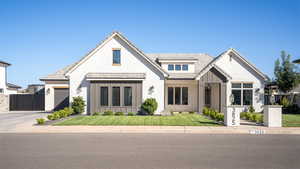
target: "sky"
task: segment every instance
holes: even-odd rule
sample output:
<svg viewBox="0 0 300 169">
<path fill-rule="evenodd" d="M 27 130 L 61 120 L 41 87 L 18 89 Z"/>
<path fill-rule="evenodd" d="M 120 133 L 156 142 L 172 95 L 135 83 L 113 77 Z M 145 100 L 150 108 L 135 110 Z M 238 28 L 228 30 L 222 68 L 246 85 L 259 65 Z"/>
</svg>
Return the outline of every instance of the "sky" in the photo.
<svg viewBox="0 0 300 169">
<path fill-rule="evenodd" d="M 243 56 L 272 79 L 275 60 L 280 57 L 280 51 L 284 50 L 292 56 L 292 60 L 300 57 L 300 0 L 195 0 L 175 0 L 169 1 L 143 0 L 135 1 L 131 0 L 121 1 L 111 0 L 107 1 L 95 0 L 18 0 L 0 0 L 0 60 L 13 64 L 8 69 L 8 82 L 25 87 L 29 84 L 43 83 L 38 79 L 77 61 L 81 58 L 113 31 L 119 31 L 145 53 L 206 53 L 215 57 L 229 48 L 234 48 Z"/>
</svg>

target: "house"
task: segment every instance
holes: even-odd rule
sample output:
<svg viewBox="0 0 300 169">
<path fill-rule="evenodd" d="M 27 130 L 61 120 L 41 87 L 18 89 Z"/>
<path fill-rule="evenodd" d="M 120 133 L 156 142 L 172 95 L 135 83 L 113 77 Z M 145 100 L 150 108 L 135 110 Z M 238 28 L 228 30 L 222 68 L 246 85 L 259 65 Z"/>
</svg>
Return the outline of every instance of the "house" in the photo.
<svg viewBox="0 0 300 169">
<path fill-rule="evenodd" d="M 29 84 L 25 90 L 24 89 L 24 93 L 35 94 L 44 94 L 44 84 Z"/>
<path fill-rule="evenodd" d="M 0 94 L 8 95 L 11 94 L 16 94 L 21 87 L 13 84 L 11 83 L 7 83 L 7 67 L 11 65 L 11 64 L 8 63 L 3 61 L 0 61 Z"/>
<path fill-rule="evenodd" d="M 148 98 L 155 98 L 159 104 L 156 113 L 161 113 L 173 111 L 189 111 L 202 112 L 203 107 L 207 106 L 222 112 L 226 111 L 226 107 L 233 105 L 238 111 L 242 111 L 252 105 L 256 111 L 261 111 L 264 103 L 264 85 L 267 77 L 253 65 L 249 62 L 234 49 L 230 49 L 222 53 L 215 58 L 207 54 L 191 53 L 158 53 L 147 54 L 140 50 L 125 37 L 118 32 L 113 32 L 95 48 L 88 53 L 79 61 L 40 79 L 45 83 L 45 109 L 48 111 L 56 110 L 69 105 L 73 97 L 78 96 L 82 96 L 87 104 L 86 109 L 86 113 L 101 112 L 107 110 L 128 112 L 133 111 L 139 111 L 143 101 Z"/>
</svg>

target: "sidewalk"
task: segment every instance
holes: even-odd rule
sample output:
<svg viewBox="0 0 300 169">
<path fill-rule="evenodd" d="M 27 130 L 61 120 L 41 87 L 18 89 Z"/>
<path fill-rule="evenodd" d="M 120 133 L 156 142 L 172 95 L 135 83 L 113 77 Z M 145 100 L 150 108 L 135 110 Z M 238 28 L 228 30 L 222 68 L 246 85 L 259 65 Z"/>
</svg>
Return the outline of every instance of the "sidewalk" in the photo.
<svg viewBox="0 0 300 169">
<path fill-rule="evenodd" d="M 300 128 L 282 128 L 284 127 L 276 128 L 269 128 L 261 126 L 250 126 L 228 127 L 223 126 L 221 127 L 187 126 L 39 126 L 26 124 L 28 125 L 18 126 L 17 125 L 16 129 L 7 131 L 1 130 L 0 129 L 0 133 L 180 133 L 203 134 L 300 134 Z"/>
</svg>

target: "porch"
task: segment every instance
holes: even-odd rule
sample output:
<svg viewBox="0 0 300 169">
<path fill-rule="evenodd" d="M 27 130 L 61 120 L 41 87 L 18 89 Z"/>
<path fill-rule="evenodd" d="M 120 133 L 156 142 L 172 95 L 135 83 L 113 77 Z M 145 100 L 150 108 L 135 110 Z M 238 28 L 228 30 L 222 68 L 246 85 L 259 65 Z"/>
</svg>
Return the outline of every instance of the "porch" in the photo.
<svg viewBox="0 0 300 169">
<path fill-rule="evenodd" d="M 224 113 L 223 107 L 225 109 L 227 94 L 226 89 L 227 85 L 228 77 L 218 70 L 216 68 L 212 67 L 198 79 L 194 78 L 195 79 L 171 79 L 165 80 L 165 112 L 202 112 L 204 107 L 208 107 L 216 110 L 220 112 Z"/>
</svg>

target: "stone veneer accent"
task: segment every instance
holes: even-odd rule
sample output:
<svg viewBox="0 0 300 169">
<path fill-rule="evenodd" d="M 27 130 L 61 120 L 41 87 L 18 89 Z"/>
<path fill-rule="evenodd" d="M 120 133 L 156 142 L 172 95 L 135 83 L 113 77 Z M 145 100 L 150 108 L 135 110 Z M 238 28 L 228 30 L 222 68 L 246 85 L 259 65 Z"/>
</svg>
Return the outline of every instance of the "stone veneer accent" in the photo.
<svg viewBox="0 0 300 169">
<path fill-rule="evenodd" d="M 8 95 L 0 94 L 0 112 L 9 111 L 9 96 Z"/>
</svg>

